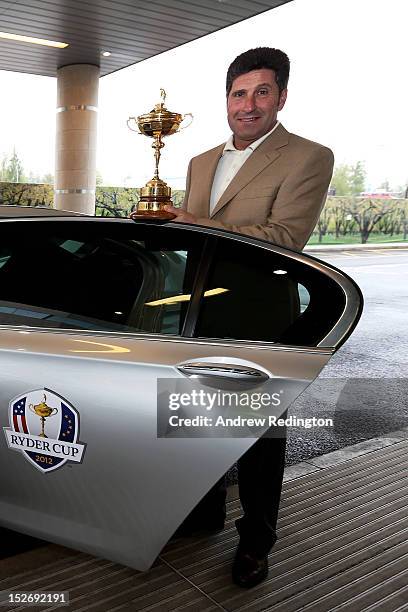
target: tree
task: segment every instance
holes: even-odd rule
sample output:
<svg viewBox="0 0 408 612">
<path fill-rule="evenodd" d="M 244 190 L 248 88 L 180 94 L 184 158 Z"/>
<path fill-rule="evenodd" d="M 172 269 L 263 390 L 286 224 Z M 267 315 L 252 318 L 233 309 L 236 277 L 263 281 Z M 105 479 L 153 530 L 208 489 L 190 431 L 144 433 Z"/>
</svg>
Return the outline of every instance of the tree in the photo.
<svg viewBox="0 0 408 612">
<path fill-rule="evenodd" d="M 341 236 L 345 236 L 352 232 L 355 222 L 351 214 L 346 212 L 347 198 L 343 200 L 339 198 L 334 198 L 331 201 L 331 207 L 330 205 L 334 226 L 336 240 Z"/>
<path fill-rule="evenodd" d="M 350 193 L 353 195 L 357 195 L 365 191 L 365 187 L 366 173 L 363 162 L 359 161 L 354 165 L 350 167 L 350 178 L 349 182 L 350 186 Z"/>
<path fill-rule="evenodd" d="M 22 163 L 17 154 L 14 148 L 13 153 L 10 159 L 8 165 L 8 181 L 13 182 L 25 182 L 24 170 Z"/>
<path fill-rule="evenodd" d="M 54 175 L 51 173 L 47 173 L 45 174 L 44 174 L 41 181 L 44 184 L 54 185 Z"/>
<path fill-rule="evenodd" d="M 9 183 L 0 189 L 0 198 L 4 204 L 8 205 L 31 206 L 47 206 L 52 207 L 54 197 L 52 186 L 48 185 L 36 185 L 25 183 Z"/>
<path fill-rule="evenodd" d="M 28 183 L 32 183 L 37 184 L 41 182 L 40 177 L 38 174 L 34 174 L 31 170 L 29 174 L 26 178 L 26 182 Z"/>
<path fill-rule="evenodd" d="M 138 200 L 137 190 L 119 187 L 97 187 L 96 192 L 96 216 L 128 217 L 130 212 L 136 204 Z"/>
<path fill-rule="evenodd" d="M 391 191 L 390 183 L 388 179 L 384 181 L 383 181 L 380 186 L 380 189 L 383 189 L 388 192 Z"/>
<path fill-rule="evenodd" d="M 328 228 L 331 216 L 331 212 L 329 208 L 325 206 L 319 217 L 317 224 L 319 239 L 319 243 L 323 242 L 322 241 L 323 236 L 326 235 Z"/>
<path fill-rule="evenodd" d="M 354 165 L 342 164 L 336 167 L 334 171 L 331 183 L 331 187 L 336 188 L 336 196 L 357 195 L 365 190 L 365 185 L 366 173 L 363 161 L 359 161 Z"/>
<path fill-rule="evenodd" d="M 17 154 L 15 148 L 11 157 L 9 159 L 8 155 L 4 155 L 1 163 L 0 172 L 0 177 L 2 181 L 9 182 L 14 182 L 19 183 L 25 182 L 26 178 L 24 174 L 24 171 L 22 163 Z"/>
<path fill-rule="evenodd" d="M 335 168 L 331 182 L 331 187 L 335 188 L 336 192 L 336 196 L 344 196 L 349 194 L 349 166 L 345 164 L 341 164 Z"/>
<path fill-rule="evenodd" d="M 401 223 L 402 221 L 400 212 L 397 207 L 393 202 L 393 207 L 389 214 L 384 216 L 379 222 L 376 229 L 383 234 L 391 237 L 395 234 L 399 234 L 401 231 Z"/>
<path fill-rule="evenodd" d="M 368 199 L 366 200 L 356 202 L 352 202 L 346 208 L 347 213 L 350 214 L 358 226 L 361 237 L 361 243 L 366 244 L 371 233 L 378 224 L 385 216 L 390 214 L 392 210 L 388 201 Z"/>
<path fill-rule="evenodd" d="M 408 203 L 403 200 L 400 200 L 397 204 L 396 210 L 399 217 L 400 222 L 401 222 L 403 234 L 403 240 L 407 240 L 408 234 Z"/>
<path fill-rule="evenodd" d="M 0 165 L 0 180 L 2 181 L 6 181 L 6 175 L 7 169 L 8 157 L 7 155 L 3 155 Z"/>
</svg>

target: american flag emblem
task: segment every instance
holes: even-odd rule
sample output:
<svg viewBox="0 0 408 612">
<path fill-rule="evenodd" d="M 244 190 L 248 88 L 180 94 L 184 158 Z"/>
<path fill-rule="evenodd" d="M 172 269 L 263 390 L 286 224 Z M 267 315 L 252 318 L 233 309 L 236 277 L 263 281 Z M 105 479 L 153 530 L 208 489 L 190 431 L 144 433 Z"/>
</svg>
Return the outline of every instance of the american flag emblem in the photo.
<svg viewBox="0 0 408 612">
<path fill-rule="evenodd" d="M 13 406 L 13 424 L 15 432 L 20 432 L 29 433 L 27 427 L 25 412 L 26 408 L 26 397 L 22 397 L 24 398 L 18 400 Z"/>
</svg>

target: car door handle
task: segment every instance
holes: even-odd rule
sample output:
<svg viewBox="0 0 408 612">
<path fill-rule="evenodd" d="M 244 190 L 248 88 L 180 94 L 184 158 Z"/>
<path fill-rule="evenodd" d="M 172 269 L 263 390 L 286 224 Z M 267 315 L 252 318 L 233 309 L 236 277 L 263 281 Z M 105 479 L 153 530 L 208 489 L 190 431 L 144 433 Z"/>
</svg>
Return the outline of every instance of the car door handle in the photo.
<svg viewBox="0 0 408 612">
<path fill-rule="evenodd" d="M 183 374 L 189 377 L 210 377 L 239 380 L 247 382 L 261 383 L 268 380 L 269 376 L 264 372 L 251 367 L 235 364 L 216 363 L 204 362 L 195 362 L 191 363 L 184 363 L 176 368 Z"/>
</svg>

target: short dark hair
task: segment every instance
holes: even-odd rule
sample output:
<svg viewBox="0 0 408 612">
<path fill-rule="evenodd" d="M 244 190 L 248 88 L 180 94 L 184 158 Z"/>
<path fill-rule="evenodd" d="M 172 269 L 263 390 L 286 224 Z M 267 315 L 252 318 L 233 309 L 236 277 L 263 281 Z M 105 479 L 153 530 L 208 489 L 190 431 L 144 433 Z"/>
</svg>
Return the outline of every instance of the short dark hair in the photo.
<svg viewBox="0 0 408 612">
<path fill-rule="evenodd" d="M 237 56 L 228 68 L 226 80 L 226 94 L 229 95 L 233 82 L 237 77 L 254 70 L 267 69 L 272 69 L 275 73 L 275 79 L 279 89 L 280 94 L 287 86 L 289 77 L 290 63 L 288 56 L 282 51 L 278 49 L 267 47 L 259 47 L 249 50 Z"/>
</svg>

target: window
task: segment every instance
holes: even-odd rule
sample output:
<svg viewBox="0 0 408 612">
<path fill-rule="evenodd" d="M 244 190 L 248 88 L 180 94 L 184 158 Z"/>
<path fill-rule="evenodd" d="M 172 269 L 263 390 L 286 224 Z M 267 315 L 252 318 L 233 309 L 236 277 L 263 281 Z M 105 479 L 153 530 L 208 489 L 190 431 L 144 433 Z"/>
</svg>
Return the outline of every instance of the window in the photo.
<svg viewBox="0 0 408 612">
<path fill-rule="evenodd" d="M 218 292 L 210 300 L 203 297 L 194 335 L 198 337 L 265 341 L 304 346 L 315 346 L 331 329 L 345 308 L 345 295 L 337 283 L 321 272 L 288 256 L 283 256 L 264 249 L 229 239 L 218 239 L 213 259 L 204 285 L 204 296 L 214 290 Z"/>
<path fill-rule="evenodd" d="M 339 284 L 319 270 L 288 255 L 280 255 L 260 246 L 249 244 L 235 238 L 214 236 L 199 228 L 171 227 L 157 223 L 133 223 L 115 220 L 23 220 L 0 223 L 0 324 L 83 330 L 165 334 L 212 339 L 250 340 L 302 346 L 316 346 L 337 322 L 345 308 L 345 295 Z"/>
<path fill-rule="evenodd" d="M 204 238 L 184 231 L 156 226 L 130 223 L 82 221 L 33 221 L 0 223 L 0 324 L 96 330 L 181 334 L 191 294 L 195 273 L 203 247 Z"/>
</svg>

